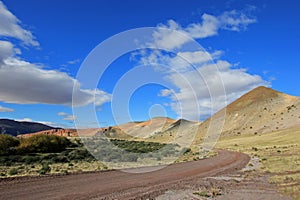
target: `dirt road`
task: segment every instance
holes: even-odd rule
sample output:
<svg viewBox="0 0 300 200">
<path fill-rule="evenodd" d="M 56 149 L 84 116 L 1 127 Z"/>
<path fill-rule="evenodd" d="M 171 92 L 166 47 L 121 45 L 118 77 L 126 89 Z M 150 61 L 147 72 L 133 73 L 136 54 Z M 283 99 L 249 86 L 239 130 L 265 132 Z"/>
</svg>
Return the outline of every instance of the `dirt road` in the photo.
<svg viewBox="0 0 300 200">
<path fill-rule="evenodd" d="M 124 199 L 136 197 L 152 197 L 160 191 L 167 190 L 169 185 L 174 184 L 179 184 L 184 180 L 214 175 L 237 170 L 243 168 L 249 161 L 249 156 L 244 154 L 225 150 L 218 150 L 218 155 L 208 159 L 171 165 L 158 171 L 137 174 L 127 173 L 119 171 L 114 171 L 87 173 L 62 176 L 28 177 L 24 177 L 12 179 L 4 179 L 0 180 L 0 199 L 83 199 Z"/>
</svg>

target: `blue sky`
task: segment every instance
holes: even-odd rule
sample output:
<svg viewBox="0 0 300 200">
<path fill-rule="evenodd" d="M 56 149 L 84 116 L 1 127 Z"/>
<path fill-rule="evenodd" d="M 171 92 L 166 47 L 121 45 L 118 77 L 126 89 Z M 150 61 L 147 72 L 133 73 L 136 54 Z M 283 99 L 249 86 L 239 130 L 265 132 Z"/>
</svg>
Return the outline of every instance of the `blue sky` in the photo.
<svg viewBox="0 0 300 200">
<path fill-rule="evenodd" d="M 290 0 L 284 1 L 258 0 L 254 1 L 240 0 L 221 1 L 213 0 L 161 1 L 157 0 L 151 1 L 130 0 L 125 2 L 118 0 L 85 1 L 33 0 L 1 0 L 0 8 L 0 118 L 45 122 L 55 126 L 72 127 L 74 118 L 79 116 L 73 116 L 72 101 L 73 84 L 85 85 L 77 76 L 79 68 L 88 55 L 98 44 L 119 33 L 131 29 L 145 27 L 163 27 L 186 34 L 200 44 L 216 65 L 220 68 L 226 92 L 226 102 L 221 94 L 216 94 L 216 109 L 211 109 L 209 99 L 201 89 L 203 81 L 196 79 L 186 69 L 182 73 L 192 85 L 201 116 L 193 108 L 192 95 L 178 77 L 170 75 L 170 71 L 158 72 L 153 66 L 154 76 L 159 73 L 166 85 L 152 84 L 141 85 L 128 99 L 118 99 L 116 113 L 112 113 L 111 102 L 117 82 L 138 65 L 149 65 L 155 56 L 155 62 L 177 68 L 172 65 L 173 61 L 166 53 L 144 52 L 138 51 L 121 56 L 111 64 L 100 80 L 96 92 L 96 115 L 101 126 L 111 125 L 132 120 L 145 120 L 151 117 L 163 115 L 175 118 L 204 119 L 217 109 L 232 101 L 256 86 L 265 85 L 292 95 L 300 96 L 298 88 L 300 81 L 298 77 L 300 21 L 300 3 Z M 180 49 L 185 44 L 169 32 L 158 32 L 160 40 L 153 38 L 154 47 L 175 51 L 197 67 L 205 75 L 206 81 L 214 87 L 215 72 L 206 64 L 197 60 L 202 55 Z M 93 104 L 95 88 L 78 88 L 79 100 L 75 103 L 76 109 Z M 144 73 L 131 78 L 145 79 L 150 74 Z M 120 112 L 124 106 L 131 115 Z M 179 42 L 177 48 L 171 41 Z M 89 126 L 96 126 L 95 122 L 90 122 Z M 85 114 L 82 118 L 89 119 Z"/>
</svg>

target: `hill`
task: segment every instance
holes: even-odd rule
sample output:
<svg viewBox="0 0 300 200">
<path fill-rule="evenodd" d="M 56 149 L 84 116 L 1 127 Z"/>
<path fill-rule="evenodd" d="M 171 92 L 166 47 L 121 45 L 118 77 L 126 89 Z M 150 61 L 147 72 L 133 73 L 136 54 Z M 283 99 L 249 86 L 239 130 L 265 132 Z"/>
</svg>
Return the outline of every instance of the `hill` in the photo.
<svg viewBox="0 0 300 200">
<path fill-rule="evenodd" d="M 294 127 L 300 125 L 300 98 L 298 97 L 288 95 L 266 87 L 261 86 L 247 93 L 218 112 L 205 121 L 200 125 L 199 130 L 195 144 L 199 143 L 207 132 L 208 128 L 213 129 L 222 128 L 221 133 L 221 137 L 225 137 L 239 135 L 252 134 L 254 135 L 267 133 L 279 130 L 282 130 Z M 222 122 L 224 122 L 224 126 L 222 127 Z"/>
<path fill-rule="evenodd" d="M 22 134 L 24 134 L 42 131 L 53 129 L 55 128 L 44 124 L 33 122 L 21 122 L 8 119 L 0 119 L 0 128 L 1 134 L 7 134 L 15 136 Z"/>
<path fill-rule="evenodd" d="M 147 121 L 137 122 L 131 122 L 124 124 L 102 128 L 80 130 L 80 134 L 88 135 L 103 134 L 109 137 L 113 138 L 132 139 L 145 140 L 145 139 L 157 142 L 170 142 L 179 137 L 191 139 L 196 131 L 197 133 L 195 144 L 199 144 L 209 130 L 217 132 L 221 131 L 221 136 L 224 137 L 238 135 L 253 134 L 253 135 L 266 133 L 289 128 L 300 125 L 300 98 L 292 96 L 261 86 L 247 93 L 218 112 L 202 123 L 198 122 L 193 122 L 182 119 L 176 120 L 165 117 L 159 117 L 153 118 Z M 76 130 L 55 130 L 42 132 L 42 134 L 53 134 L 65 136 L 77 136 Z M 222 123 L 225 122 L 223 127 Z"/>
<path fill-rule="evenodd" d="M 54 129 L 36 132 L 21 135 L 21 137 L 26 137 L 38 134 L 56 135 L 60 136 L 71 137 L 85 136 L 102 135 L 111 138 L 125 139 L 132 140 L 146 140 L 156 142 L 172 142 L 176 137 L 185 138 L 181 133 L 189 134 L 193 127 L 197 128 L 199 124 L 198 122 L 193 122 L 186 120 L 182 119 L 176 120 L 170 118 L 162 117 L 156 117 L 146 121 L 135 122 L 131 122 L 119 125 L 100 128 L 86 129 L 82 129 L 78 130 L 74 129 Z"/>
<path fill-rule="evenodd" d="M 131 122 L 117 126 L 108 127 L 100 130 L 101 133 L 110 137 L 128 139 L 143 140 L 166 143 L 173 142 L 184 144 L 188 145 L 189 141 L 194 140 L 194 145 L 201 144 L 206 135 L 209 128 L 211 132 L 221 132 L 221 137 L 226 137 L 244 135 L 257 135 L 295 127 L 300 125 L 300 98 L 288 95 L 270 88 L 261 86 L 245 94 L 203 122 L 193 122 L 182 119 L 176 120 L 163 117 L 158 117 L 142 122 Z M 196 132 L 196 136 L 193 134 Z"/>
</svg>

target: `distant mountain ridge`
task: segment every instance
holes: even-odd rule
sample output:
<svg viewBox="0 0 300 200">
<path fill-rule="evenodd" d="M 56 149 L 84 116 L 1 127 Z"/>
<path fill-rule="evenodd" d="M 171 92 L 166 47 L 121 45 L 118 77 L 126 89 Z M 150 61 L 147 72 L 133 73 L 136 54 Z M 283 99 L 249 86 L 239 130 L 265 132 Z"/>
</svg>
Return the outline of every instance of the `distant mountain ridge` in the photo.
<svg viewBox="0 0 300 200">
<path fill-rule="evenodd" d="M 42 131 L 53 129 L 61 129 L 59 128 L 55 128 L 41 123 L 33 122 L 21 122 L 9 119 L 0 119 L 0 133 L 3 134 L 7 134 L 15 136 L 19 135 L 24 134 Z"/>
</svg>

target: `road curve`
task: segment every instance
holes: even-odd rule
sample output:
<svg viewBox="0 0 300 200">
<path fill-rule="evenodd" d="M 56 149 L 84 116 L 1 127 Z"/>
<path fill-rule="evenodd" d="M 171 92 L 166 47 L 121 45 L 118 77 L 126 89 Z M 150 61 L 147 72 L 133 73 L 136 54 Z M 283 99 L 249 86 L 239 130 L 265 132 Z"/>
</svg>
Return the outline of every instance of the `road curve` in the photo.
<svg viewBox="0 0 300 200">
<path fill-rule="evenodd" d="M 169 184 L 187 179 L 200 177 L 211 176 L 218 174 L 241 169 L 249 162 L 249 156 L 245 154 L 241 153 L 224 150 L 218 150 L 218 155 L 214 157 L 202 160 L 175 164 L 166 167 L 160 170 L 146 173 L 135 174 L 118 171 L 97 172 L 77 174 L 62 176 L 23 177 L 12 179 L 0 179 L 0 199 L 41 199 L 45 200 L 50 199 L 103 199 L 101 198 L 109 199 L 112 194 L 120 199 L 136 196 L 149 191 L 149 188 L 166 188 Z"/>
</svg>

